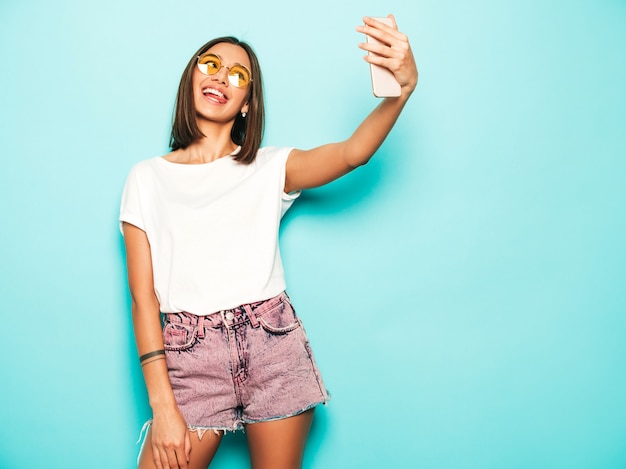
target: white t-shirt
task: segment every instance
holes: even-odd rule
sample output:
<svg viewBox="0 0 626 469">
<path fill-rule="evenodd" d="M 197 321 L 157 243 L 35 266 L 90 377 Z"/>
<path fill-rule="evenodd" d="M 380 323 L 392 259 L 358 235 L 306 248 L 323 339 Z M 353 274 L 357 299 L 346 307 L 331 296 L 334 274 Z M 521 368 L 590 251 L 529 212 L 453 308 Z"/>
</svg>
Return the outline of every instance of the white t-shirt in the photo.
<svg viewBox="0 0 626 469">
<path fill-rule="evenodd" d="M 122 198 L 120 220 L 136 226 L 146 232 L 151 250 L 155 292 L 162 312 L 188 312 L 199 316 L 274 297 L 285 289 L 285 281 L 278 243 L 278 234 L 280 219 L 299 194 L 284 194 L 286 160 L 292 148 L 265 147 L 259 150 L 256 160 L 249 165 L 242 164 L 227 156 L 206 164 L 180 164 L 170 162 L 161 157 L 153 158 L 137 163 L 131 170 L 127 179 Z"/>
</svg>

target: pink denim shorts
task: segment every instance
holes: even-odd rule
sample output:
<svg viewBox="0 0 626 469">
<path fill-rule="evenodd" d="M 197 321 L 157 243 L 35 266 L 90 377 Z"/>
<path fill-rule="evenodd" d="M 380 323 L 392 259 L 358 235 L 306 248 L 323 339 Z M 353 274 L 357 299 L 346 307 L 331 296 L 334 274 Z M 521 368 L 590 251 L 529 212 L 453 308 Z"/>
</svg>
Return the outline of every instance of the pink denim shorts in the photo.
<svg viewBox="0 0 626 469">
<path fill-rule="evenodd" d="M 198 432 L 200 437 L 207 430 L 237 430 L 248 424 L 284 418 L 299 414 L 321 403 L 326 403 L 329 398 L 317 367 L 304 329 L 285 292 L 273 298 L 205 316 L 198 316 L 184 312 L 165 314 L 163 332 L 169 376 L 177 403 L 190 429 Z"/>
</svg>

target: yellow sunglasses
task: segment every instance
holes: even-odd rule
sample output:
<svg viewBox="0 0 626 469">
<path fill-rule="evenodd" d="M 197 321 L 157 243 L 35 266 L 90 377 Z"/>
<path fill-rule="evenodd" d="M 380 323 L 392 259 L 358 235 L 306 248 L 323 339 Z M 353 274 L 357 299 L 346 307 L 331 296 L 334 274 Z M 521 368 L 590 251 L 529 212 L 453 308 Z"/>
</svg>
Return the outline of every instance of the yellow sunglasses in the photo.
<svg viewBox="0 0 626 469">
<path fill-rule="evenodd" d="M 228 71 L 228 81 L 234 86 L 240 88 L 244 88 L 252 81 L 251 72 L 244 66 L 240 64 L 235 64 L 230 67 L 223 65 L 220 57 L 212 53 L 206 53 L 198 57 L 197 65 L 200 72 L 206 75 L 216 75 L 224 66 Z"/>
</svg>

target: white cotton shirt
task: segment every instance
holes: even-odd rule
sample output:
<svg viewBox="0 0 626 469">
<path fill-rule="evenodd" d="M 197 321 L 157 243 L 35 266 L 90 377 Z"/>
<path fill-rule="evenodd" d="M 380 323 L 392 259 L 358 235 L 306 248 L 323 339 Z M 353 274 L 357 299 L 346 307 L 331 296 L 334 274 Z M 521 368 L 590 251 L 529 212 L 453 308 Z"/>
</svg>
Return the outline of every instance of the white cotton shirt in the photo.
<svg viewBox="0 0 626 469">
<path fill-rule="evenodd" d="M 285 281 L 278 243 L 278 234 L 280 219 L 299 194 L 284 194 L 286 160 L 292 148 L 265 147 L 260 149 L 254 162 L 249 165 L 236 162 L 230 155 L 205 164 L 180 164 L 170 162 L 161 157 L 141 161 L 132 168 L 128 176 L 122 197 L 120 220 L 136 226 L 146 232 L 151 250 L 155 292 L 162 312 L 167 313 L 185 311 L 199 316 L 270 298 L 285 290 Z"/>
</svg>

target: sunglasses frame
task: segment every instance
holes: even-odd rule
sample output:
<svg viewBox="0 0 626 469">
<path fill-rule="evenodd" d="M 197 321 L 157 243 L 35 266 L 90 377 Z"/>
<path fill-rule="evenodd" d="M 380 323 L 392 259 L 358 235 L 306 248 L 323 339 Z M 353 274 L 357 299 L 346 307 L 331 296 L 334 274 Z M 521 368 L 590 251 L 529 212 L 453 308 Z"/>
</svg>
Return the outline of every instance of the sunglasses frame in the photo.
<svg viewBox="0 0 626 469">
<path fill-rule="evenodd" d="M 197 56 L 197 66 L 199 71 L 203 74 L 208 76 L 217 75 L 222 68 L 226 68 L 228 71 L 228 77 L 229 83 L 238 88 L 242 89 L 247 87 L 253 80 L 251 71 L 245 66 L 239 63 L 232 64 L 230 67 L 223 64 L 223 59 L 218 55 L 214 53 L 208 53 L 208 52 Z M 213 73 L 206 73 L 201 69 L 201 65 L 207 65 L 199 62 L 204 57 L 209 56 L 214 57 L 218 60 L 220 67 Z M 235 67 L 240 67 L 244 69 L 247 73 L 249 78 L 247 83 L 242 86 L 238 85 L 237 75 L 235 74 L 231 75 L 231 70 Z M 208 66 L 207 69 L 208 72 Z"/>
</svg>

